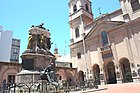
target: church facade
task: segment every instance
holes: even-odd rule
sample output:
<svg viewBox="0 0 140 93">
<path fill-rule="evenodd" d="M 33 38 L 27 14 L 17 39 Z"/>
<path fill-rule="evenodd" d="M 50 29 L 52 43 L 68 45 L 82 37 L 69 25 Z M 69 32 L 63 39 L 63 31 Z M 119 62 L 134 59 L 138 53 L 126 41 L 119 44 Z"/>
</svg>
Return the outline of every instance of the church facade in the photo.
<svg viewBox="0 0 140 93">
<path fill-rule="evenodd" d="M 71 54 L 71 61 L 73 64 L 74 68 L 77 68 L 78 72 L 77 78 L 76 79 L 80 82 L 91 79 L 96 80 L 98 84 L 112 84 L 119 83 L 134 82 L 138 82 L 138 80 L 140 73 L 140 19 L 140 0 L 117 0 L 120 2 L 121 8 L 111 13 L 107 14 L 101 14 L 98 18 L 94 18 L 93 12 L 92 14 L 91 4 L 90 0 L 70 0 L 69 5 L 69 22 L 71 38 L 70 48 Z"/>
</svg>

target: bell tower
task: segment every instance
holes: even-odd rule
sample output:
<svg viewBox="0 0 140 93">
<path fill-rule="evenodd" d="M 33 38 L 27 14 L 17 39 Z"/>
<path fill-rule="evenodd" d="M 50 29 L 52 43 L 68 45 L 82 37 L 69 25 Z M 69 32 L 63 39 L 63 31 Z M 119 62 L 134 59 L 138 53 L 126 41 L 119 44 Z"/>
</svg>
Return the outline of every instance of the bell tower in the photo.
<svg viewBox="0 0 140 93">
<path fill-rule="evenodd" d="M 91 4 L 90 0 L 70 0 L 69 5 L 69 24 L 70 28 L 71 40 L 71 44 L 74 43 L 75 43 L 81 40 L 82 38 L 82 34 L 85 33 L 86 35 L 86 30 L 85 32 L 84 27 L 93 21 L 93 16 L 92 11 Z"/>
<path fill-rule="evenodd" d="M 124 21 L 128 22 L 128 21 L 136 19 L 140 13 L 140 0 L 119 0 L 121 7 L 124 19 Z"/>
</svg>

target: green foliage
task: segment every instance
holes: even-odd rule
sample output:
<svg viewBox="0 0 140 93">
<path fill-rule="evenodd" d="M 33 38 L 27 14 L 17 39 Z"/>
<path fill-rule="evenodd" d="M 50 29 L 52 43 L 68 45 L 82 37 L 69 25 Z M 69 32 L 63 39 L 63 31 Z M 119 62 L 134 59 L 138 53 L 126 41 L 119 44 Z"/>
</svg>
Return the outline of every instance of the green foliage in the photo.
<svg viewBox="0 0 140 93">
<path fill-rule="evenodd" d="M 126 72 L 124 75 L 124 82 L 132 82 L 132 77 L 131 72 Z"/>
</svg>

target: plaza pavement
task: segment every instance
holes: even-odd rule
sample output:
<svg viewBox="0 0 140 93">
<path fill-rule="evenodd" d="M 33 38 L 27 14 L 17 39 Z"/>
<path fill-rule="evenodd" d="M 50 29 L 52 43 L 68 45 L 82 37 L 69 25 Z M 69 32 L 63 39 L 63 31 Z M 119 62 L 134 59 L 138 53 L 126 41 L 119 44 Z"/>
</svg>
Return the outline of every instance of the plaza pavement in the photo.
<svg viewBox="0 0 140 93">
<path fill-rule="evenodd" d="M 100 84 L 99 89 L 88 89 L 85 91 L 74 91 L 69 93 L 140 93 L 140 83 L 125 83 L 123 84 L 115 84 L 101 85 Z"/>
</svg>

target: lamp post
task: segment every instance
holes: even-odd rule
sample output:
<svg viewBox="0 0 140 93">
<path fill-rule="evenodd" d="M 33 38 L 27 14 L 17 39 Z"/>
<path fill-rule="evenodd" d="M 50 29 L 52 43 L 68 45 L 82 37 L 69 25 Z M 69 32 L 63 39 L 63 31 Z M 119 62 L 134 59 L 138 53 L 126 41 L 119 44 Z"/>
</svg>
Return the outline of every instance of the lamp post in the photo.
<svg viewBox="0 0 140 93">
<path fill-rule="evenodd" d="M 66 68 L 69 63 L 67 61 L 67 63 L 63 65 L 65 70 L 65 74 L 66 80 L 67 84 L 66 82 L 67 90 L 69 87 L 69 82 L 67 76 L 67 68 Z"/>
<path fill-rule="evenodd" d="M 87 65 L 86 54 L 86 50 L 85 41 L 84 37 L 85 39 L 85 33 L 82 34 L 83 44 L 84 56 L 84 60 L 86 68 L 86 80 L 88 83 L 88 70 Z"/>
<path fill-rule="evenodd" d="M 85 64 L 86 68 L 86 81 L 88 81 L 88 71 L 86 58 L 86 49 L 85 42 L 85 38 L 84 25 L 82 17 L 82 14 L 80 17 L 81 26 L 82 28 L 81 27 L 82 33 L 82 37 L 83 43 L 84 55 L 84 59 L 86 66 Z"/>
<path fill-rule="evenodd" d="M 13 83 L 9 86 L 9 93 L 10 91 L 13 87 L 13 92 L 16 93 L 16 87 L 20 87 L 17 85 L 19 84 Z"/>
<path fill-rule="evenodd" d="M 13 83 L 14 91 L 14 93 L 16 93 L 16 88 L 15 90 L 16 86 L 16 83 Z"/>
</svg>

